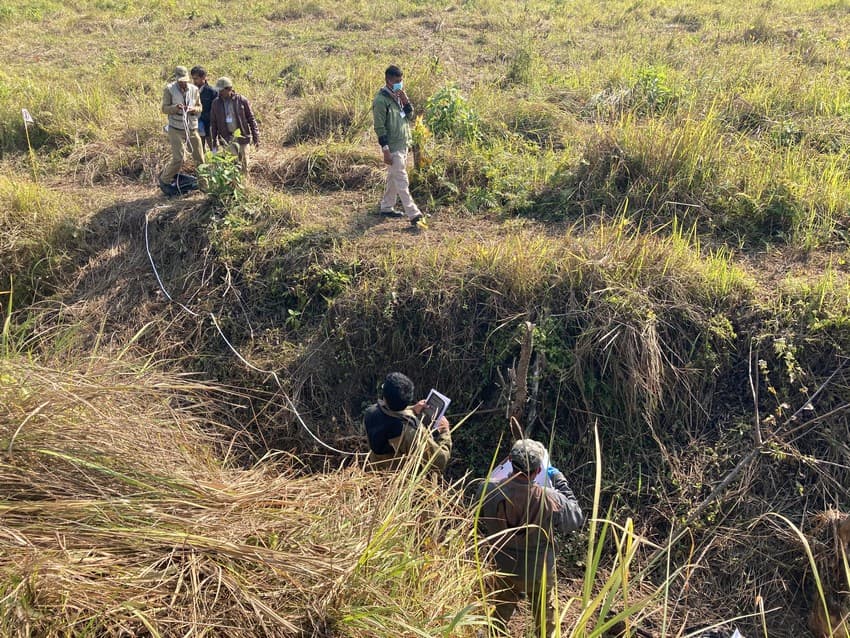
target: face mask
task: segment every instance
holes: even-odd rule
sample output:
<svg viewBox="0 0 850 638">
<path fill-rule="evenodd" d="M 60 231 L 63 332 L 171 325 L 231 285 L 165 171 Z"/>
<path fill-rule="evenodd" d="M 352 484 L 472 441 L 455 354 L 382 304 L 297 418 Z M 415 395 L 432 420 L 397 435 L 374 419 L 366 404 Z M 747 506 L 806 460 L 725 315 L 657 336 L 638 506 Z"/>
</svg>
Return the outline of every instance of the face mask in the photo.
<svg viewBox="0 0 850 638">
<path fill-rule="evenodd" d="M 394 91 L 397 92 L 403 89 L 403 82 L 397 82 L 392 85 Z"/>
</svg>

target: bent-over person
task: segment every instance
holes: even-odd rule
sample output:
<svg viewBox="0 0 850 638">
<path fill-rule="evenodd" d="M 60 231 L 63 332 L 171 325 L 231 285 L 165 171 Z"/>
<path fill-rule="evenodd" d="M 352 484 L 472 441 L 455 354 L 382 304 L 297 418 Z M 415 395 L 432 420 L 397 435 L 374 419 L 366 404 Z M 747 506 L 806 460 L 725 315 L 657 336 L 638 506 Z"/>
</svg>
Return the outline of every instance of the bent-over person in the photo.
<svg viewBox="0 0 850 638">
<path fill-rule="evenodd" d="M 539 442 L 529 439 L 519 439 L 509 452 L 514 474 L 499 482 L 488 482 L 480 489 L 476 503 L 480 505 L 479 529 L 488 539 L 499 575 L 488 586 L 496 601 L 494 612 L 495 630 L 505 633 L 507 623 L 524 594 L 529 596 L 538 638 L 553 636 L 556 621 L 554 604 L 556 576 L 555 559 L 557 548 L 555 533 L 566 533 L 580 529 L 584 519 L 580 507 L 563 474 L 555 467 L 542 468 L 542 459 L 547 457 L 546 448 Z M 552 488 L 539 485 L 533 480 L 542 471 L 547 471 Z"/>
<path fill-rule="evenodd" d="M 366 464 L 372 469 L 394 470 L 399 468 L 405 460 L 412 458 L 422 450 L 422 462 L 429 472 L 442 473 L 446 468 L 451 454 L 452 444 L 449 421 L 442 416 L 433 429 L 422 422 L 425 400 L 414 403 L 415 386 L 409 377 L 397 371 L 388 374 L 382 386 L 382 397 L 365 411 L 364 422 L 370 449 Z"/>
</svg>

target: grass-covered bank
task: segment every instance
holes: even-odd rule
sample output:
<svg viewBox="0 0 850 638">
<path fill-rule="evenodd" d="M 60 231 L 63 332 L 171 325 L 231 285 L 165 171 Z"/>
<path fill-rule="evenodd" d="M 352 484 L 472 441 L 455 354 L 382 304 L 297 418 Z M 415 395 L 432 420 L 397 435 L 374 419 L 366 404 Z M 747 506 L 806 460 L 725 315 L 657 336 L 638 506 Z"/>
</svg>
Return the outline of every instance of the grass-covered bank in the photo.
<svg viewBox="0 0 850 638">
<path fill-rule="evenodd" d="M 678 622 L 660 621 L 662 604 L 633 619 L 645 630 L 671 636 L 683 626 L 766 609 L 764 618 L 739 621 L 745 635 L 803 636 L 813 587 L 799 541 L 775 515 L 783 514 L 811 537 L 820 510 L 847 507 L 850 289 L 848 282 L 848 6 L 831 0 L 767 3 L 574 2 L 400 1 L 389 29 L 380 5 L 322 0 L 275 2 L 64 2 L 29 0 L 0 6 L 4 66 L 0 73 L 0 298 L 4 320 L 3 347 L 11 367 L 66 357 L 49 386 L 74 377 L 94 355 L 131 361 L 166 375 L 188 371 L 238 390 L 239 398 L 201 405 L 198 418 L 249 431 L 255 438 L 239 464 L 277 447 L 298 452 L 317 470 L 324 464 L 265 375 L 248 371 L 231 356 L 213 326 L 168 303 L 151 274 L 142 231 L 147 216 L 152 253 L 168 291 L 198 312 L 213 312 L 237 347 L 262 368 L 277 370 L 304 415 L 322 436 L 351 450 L 363 445 L 358 418 L 388 368 L 404 368 L 425 392 L 432 384 L 452 395 L 458 416 L 478 408 L 458 433 L 452 476 L 483 472 L 504 428 L 509 379 L 526 320 L 534 323 L 535 433 L 553 437 L 554 454 L 588 507 L 595 475 L 592 427 L 598 421 L 603 465 L 600 511 L 632 516 L 637 531 L 661 546 L 671 529 L 688 526 L 693 544 L 674 547 L 674 567 L 686 567 L 667 602 Z M 263 145 L 255 154 L 251 189 L 237 205 L 217 206 L 200 195 L 165 201 L 153 187 L 167 150 L 158 109 L 161 87 L 174 64 L 199 64 L 233 79 L 259 115 Z M 425 118 L 417 130 L 422 163 L 411 175 L 417 198 L 433 214 L 431 231 L 414 235 L 399 224 L 372 215 L 383 177 L 368 118 L 368 102 L 389 62 L 402 63 L 411 97 Z M 214 454 L 199 476 L 261 476 L 276 487 L 286 464 L 240 474 Z M 63 416 L 38 407 L 44 399 L 10 414 L 6 425 L 24 437 L 43 412 L 59 424 Z M 586 557 L 581 537 L 567 544 L 562 561 L 564 583 L 574 582 Z M 113 518 L 130 530 L 156 528 L 159 504 L 146 513 L 120 509 Z M 232 523 L 218 493 L 198 495 L 198 507 Z M 35 116 L 30 157 L 20 116 L 22 106 Z M 96 500 L 76 510 L 100 526 L 104 509 Z M 155 488 L 172 501 L 185 495 L 181 482 Z M 206 566 L 235 558 L 204 546 Z M 648 591 L 664 582 L 658 571 L 637 577 Z M 122 386 L 105 383 L 98 402 L 122 396 Z M 163 455 L 170 468 L 196 468 L 194 460 Z M 616 544 L 605 543 L 602 570 L 613 568 Z M 442 621 L 425 614 L 416 623 L 437 633 Z M 75 440 L 90 441 L 90 428 L 68 428 Z M 17 472 L 42 458 L 36 454 L 15 460 Z M 147 428 L 146 420 L 123 423 L 128 433 Z M 340 484 L 372 485 L 344 472 Z M 194 505 L 174 515 L 196 522 Z M 180 529 L 166 511 L 164 534 Z M 280 590 L 251 591 L 262 602 Z M 274 518 L 260 505 L 262 530 Z M 120 551 L 137 542 L 128 531 Z M 239 568 L 259 570 L 252 557 Z"/>
<path fill-rule="evenodd" d="M 248 435 L 204 420 L 210 397 L 223 391 L 185 377 L 133 372 L 129 367 L 94 359 L 85 371 L 44 368 L 17 357 L 7 357 L 0 375 L 0 396 L 6 409 L 0 421 L 0 489 L 0 535 L 5 541 L 0 556 L 0 627 L 5 636 L 185 635 L 187 631 L 223 636 L 377 636 L 400 635 L 445 635 L 475 621 L 482 608 L 475 586 L 482 574 L 471 551 L 471 526 L 458 491 L 405 476 L 368 475 L 356 467 L 325 474 L 304 474 L 290 455 L 264 459 L 246 470 L 232 462 Z"/>
</svg>

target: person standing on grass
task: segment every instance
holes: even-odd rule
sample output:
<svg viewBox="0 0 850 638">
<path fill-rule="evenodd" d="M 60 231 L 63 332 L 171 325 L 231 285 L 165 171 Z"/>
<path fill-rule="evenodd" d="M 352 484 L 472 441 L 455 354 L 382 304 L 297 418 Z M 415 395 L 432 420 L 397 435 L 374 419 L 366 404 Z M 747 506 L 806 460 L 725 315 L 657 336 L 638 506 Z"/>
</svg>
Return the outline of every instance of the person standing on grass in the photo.
<svg viewBox="0 0 850 638">
<path fill-rule="evenodd" d="M 172 153 L 171 161 L 162 172 L 160 179 L 165 185 L 174 185 L 176 176 L 181 169 L 184 161 L 184 145 L 189 147 L 196 169 L 203 164 L 202 142 L 198 134 L 198 118 L 202 110 L 198 88 L 190 82 L 190 76 L 186 67 L 180 66 L 175 68 L 173 81 L 166 86 L 163 93 L 161 111 L 168 116 L 167 134 Z"/>
<path fill-rule="evenodd" d="M 401 372 L 391 372 L 385 379 L 382 386 L 382 397 L 365 411 L 364 422 L 370 449 L 366 464 L 372 469 L 397 470 L 405 459 L 420 452 L 421 445 L 422 461 L 430 472 L 441 473 L 445 470 L 451 455 L 452 444 L 449 421 L 442 416 L 434 429 L 422 423 L 422 416 L 426 404 L 425 400 L 414 403 L 415 388 L 411 379 Z"/>
<path fill-rule="evenodd" d="M 259 135 L 258 126 L 248 99 L 234 91 L 232 81 L 226 77 L 221 77 L 216 82 L 215 88 L 218 92 L 218 97 L 213 101 L 211 109 L 210 142 L 214 153 L 221 142 L 227 150 L 237 156 L 241 162 L 243 177 L 248 179 L 249 143 L 259 148 Z"/>
<path fill-rule="evenodd" d="M 212 102 L 214 101 L 218 94 L 214 88 L 208 84 L 206 70 L 200 66 L 194 66 L 190 72 L 192 83 L 199 89 L 200 101 L 202 106 L 202 110 L 198 118 L 198 130 L 204 146 L 207 150 L 211 150 L 210 137 L 210 118 Z"/>
<path fill-rule="evenodd" d="M 524 593 L 529 596 L 539 638 L 553 636 L 556 621 L 554 603 L 556 578 L 555 557 L 557 550 L 555 532 L 566 533 L 577 530 L 583 525 L 584 517 L 576 499 L 563 474 L 555 467 L 542 468 L 542 460 L 548 456 L 542 443 L 529 439 L 519 439 L 509 452 L 514 474 L 501 482 L 486 482 L 479 491 L 476 503 L 479 508 L 479 529 L 487 537 L 500 574 L 487 587 L 495 599 L 494 619 L 497 631 L 505 632 L 508 621 Z M 546 471 L 553 487 L 543 487 L 534 482 L 540 471 Z"/>
<path fill-rule="evenodd" d="M 392 65 L 385 70 L 385 85 L 377 92 L 372 105 L 375 131 L 383 154 L 383 160 L 387 167 L 387 185 L 380 203 L 380 215 L 400 217 L 404 214 L 414 227 L 424 224 L 425 218 L 410 194 L 406 163 L 408 151 L 411 145 L 410 122 L 414 109 L 403 87 L 403 74 L 399 67 Z M 396 200 L 400 198 L 404 209 L 403 214 L 395 209 Z"/>
</svg>

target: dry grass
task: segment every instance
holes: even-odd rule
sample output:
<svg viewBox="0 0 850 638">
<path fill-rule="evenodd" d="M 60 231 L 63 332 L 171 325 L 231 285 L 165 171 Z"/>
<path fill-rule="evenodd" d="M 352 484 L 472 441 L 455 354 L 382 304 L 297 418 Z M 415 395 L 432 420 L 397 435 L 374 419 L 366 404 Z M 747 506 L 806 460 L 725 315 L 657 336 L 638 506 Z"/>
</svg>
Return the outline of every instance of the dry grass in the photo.
<svg viewBox="0 0 850 638">
<path fill-rule="evenodd" d="M 400 636 L 415 626 L 417 635 L 442 635 L 447 627 L 466 622 L 477 570 L 464 556 L 463 514 L 457 492 L 404 475 L 365 474 L 355 467 L 324 475 L 300 475 L 297 462 L 284 457 L 241 470 L 227 460 L 246 434 L 203 422 L 211 396 L 227 397 L 219 389 L 185 378 L 130 372 L 118 365 L 92 360 L 86 372 L 51 370 L 11 357 L 0 375 L 0 399 L 9 408 L 0 419 L 0 483 L 5 499 L 0 505 L 0 627 L 6 636 L 75 636 L 144 634 L 180 637 L 190 630 L 220 636 Z"/>
</svg>

